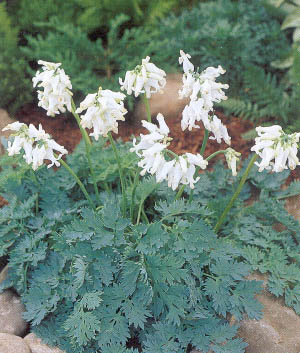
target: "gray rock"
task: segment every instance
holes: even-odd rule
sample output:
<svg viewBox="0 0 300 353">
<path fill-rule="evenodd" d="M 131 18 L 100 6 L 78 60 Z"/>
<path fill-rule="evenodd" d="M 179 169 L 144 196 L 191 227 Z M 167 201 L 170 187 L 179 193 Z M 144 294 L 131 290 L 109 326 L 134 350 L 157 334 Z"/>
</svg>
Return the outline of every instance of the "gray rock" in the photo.
<svg viewBox="0 0 300 353">
<path fill-rule="evenodd" d="M 0 352 L 3 353 L 32 353 L 29 347 L 25 341 L 21 338 L 17 336 L 5 333 L 0 333 Z"/>
<path fill-rule="evenodd" d="M 0 275 L 0 283 L 2 283 L 7 277 L 8 269 L 8 265 L 7 265 L 1 270 Z"/>
<path fill-rule="evenodd" d="M 287 198 L 286 203 L 286 208 L 289 213 L 294 216 L 294 218 L 300 222 L 300 195 L 298 195 L 291 197 Z"/>
<path fill-rule="evenodd" d="M 0 109 L 0 154 L 2 154 L 6 151 L 5 150 L 1 143 L 1 138 L 3 137 L 8 138 L 10 135 L 12 131 L 7 131 L 3 132 L 2 129 L 9 124 L 14 122 L 15 120 L 11 118 L 10 117 L 5 109 Z"/>
<path fill-rule="evenodd" d="M 246 353 L 300 353 L 300 318 L 294 311 L 294 310 L 284 305 L 284 302 L 282 298 L 277 298 L 267 291 L 266 286 L 266 276 L 261 274 L 256 273 L 251 275 L 249 279 L 254 280 L 264 280 L 264 290 L 261 294 L 257 295 L 257 299 L 264 305 L 263 314 L 263 318 L 260 320 L 244 320 L 240 323 L 240 327 L 238 331 L 238 336 L 244 339 L 244 341 L 248 343 L 248 347 L 246 349 Z M 235 323 L 235 319 L 233 317 L 230 323 Z"/>
<path fill-rule="evenodd" d="M 152 95 L 150 99 L 150 106 L 151 114 L 154 118 L 159 113 L 163 114 L 166 119 L 176 118 L 183 110 L 185 106 L 190 102 L 188 98 L 183 99 L 179 99 L 178 94 L 178 90 L 182 88 L 182 74 L 167 74 L 167 81 L 163 94 L 157 93 Z M 146 120 L 147 118 L 146 112 L 144 104 L 141 99 L 138 104 L 134 113 L 135 122 L 139 122 L 141 120 Z"/>
<path fill-rule="evenodd" d="M 50 347 L 42 342 L 43 341 L 34 334 L 35 333 L 29 333 L 24 339 L 27 344 L 30 348 L 31 349 L 31 353 L 66 353 L 64 352 L 58 348 L 52 347 Z"/>
<path fill-rule="evenodd" d="M 20 336 L 24 335 L 24 334 L 27 329 L 27 322 L 23 319 L 22 314 L 24 311 L 24 306 L 21 302 L 19 297 L 12 291 L 8 289 L 4 291 L 4 292 L 0 294 L 0 332 Z"/>
</svg>

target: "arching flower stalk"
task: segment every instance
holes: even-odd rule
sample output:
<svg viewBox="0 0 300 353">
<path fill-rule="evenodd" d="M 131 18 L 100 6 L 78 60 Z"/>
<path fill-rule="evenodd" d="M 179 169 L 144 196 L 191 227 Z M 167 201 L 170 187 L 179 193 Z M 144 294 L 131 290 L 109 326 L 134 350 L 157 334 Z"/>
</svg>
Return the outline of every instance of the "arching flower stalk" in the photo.
<svg viewBox="0 0 300 353">
<path fill-rule="evenodd" d="M 229 85 L 216 82 L 216 78 L 225 73 L 225 71 L 220 65 L 217 68 L 209 67 L 200 73 L 194 70 L 194 65 L 188 60 L 192 57 L 181 50 L 180 52 L 179 63 L 183 65 L 184 74 L 183 75 L 183 86 L 179 93 L 179 98 L 190 97 L 190 103 L 185 106 L 182 114 L 181 127 L 183 131 L 187 129 L 190 131 L 194 128 L 200 128 L 196 123 L 202 121 L 202 122 L 206 130 L 206 135 L 212 132 L 213 136 L 208 137 L 221 143 L 222 139 L 230 146 L 231 140 L 226 127 L 221 121 L 213 112 L 213 103 L 228 99 L 222 89 L 228 89 Z M 201 150 L 203 155 L 206 145 L 206 140 L 202 149 Z"/>
<path fill-rule="evenodd" d="M 268 127 L 257 127 L 256 130 L 259 136 L 255 140 L 255 145 L 250 149 L 257 153 L 252 156 L 247 167 L 235 192 L 214 228 L 216 232 L 219 230 L 227 215 L 241 191 L 243 186 L 246 181 L 250 171 L 255 163 L 258 167 L 258 171 L 261 172 L 265 169 L 270 170 L 277 173 L 289 168 L 292 170 L 296 168 L 300 163 L 297 156 L 299 137 L 300 139 L 300 133 L 285 134 L 280 125 L 275 125 Z M 256 162 L 257 156 L 261 157 L 261 163 Z M 231 162 L 234 164 L 233 158 L 235 158 L 233 152 L 231 155 Z"/>
<path fill-rule="evenodd" d="M 4 131 L 11 130 L 15 132 L 10 136 L 14 137 L 14 143 L 8 142 L 8 155 L 11 156 L 19 154 L 23 151 L 24 153 L 23 157 L 27 164 L 31 165 L 32 169 L 35 171 L 44 164 L 44 160 L 49 160 L 52 162 L 46 166 L 49 168 L 54 165 L 58 167 L 62 164 L 69 173 L 73 176 L 92 208 L 96 208 L 86 189 L 78 177 L 70 167 L 60 158 L 69 152 L 66 149 L 53 140 L 50 135 L 43 130 L 41 124 L 39 125 L 39 129 L 36 129 L 34 125 L 30 124 L 29 126 L 23 123 L 17 122 L 7 125 L 7 126 L 1 130 Z"/>
</svg>

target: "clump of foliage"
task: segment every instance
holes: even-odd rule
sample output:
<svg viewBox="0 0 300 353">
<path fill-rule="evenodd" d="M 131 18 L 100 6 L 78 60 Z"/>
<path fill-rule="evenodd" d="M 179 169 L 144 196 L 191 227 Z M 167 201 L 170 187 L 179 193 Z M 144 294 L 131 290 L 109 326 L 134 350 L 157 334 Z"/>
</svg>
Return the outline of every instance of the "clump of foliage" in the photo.
<svg viewBox="0 0 300 353">
<path fill-rule="evenodd" d="M 2 195 L 11 202 L 0 210 L 1 230 L 1 256 L 9 257 L 9 276 L 1 285 L 2 289 L 13 286 L 21 296 L 26 308 L 25 317 L 32 325 L 33 330 L 47 342 L 59 346 L 68 352 L 99 352 L 103 353 L 130 352 L 186 352 L 189 346 L 206 352 L 210 349 L 219 352 L 243 352 L 246 344 L 234 337 L 238 327 L 229 325 L 226 319 L 230 313 L 240 320 L 246 314 L 253 319 L 261 318 L 261 305 L 253 298 L 260 290 L 260 283 L 245 278 L 253 269 L 269 274 L 268 288 L 276 296 L 283 295 L 287 304 L 300 313 L 299 299 L 299 223 L 288 215 L 280 198 L 289 195 L 289 191 L 281 192 L 280 187 L 290 173 L 270 174 L 253 171 L 247 185 L 233 208 L 219 236 L 213 231 L 213 226 L 236 187 L 236 181 L 222 164 L 216 164 L 214 171 L 202 176 L 194 191 L 194 200 L 190 203 L 183 199 L 174 201 L 175 193 L 164 184 L 157 184 L 153 178 L 145 178 L 137 188 L 134 209 L 138 208 L 141 201 L 146 202 L 144 221 L 138 224 L 132 219 L 121 216 L 120 205 L 121 200 L 118 171 L 112 156 L 112 147 L 104 147 L 105 141 L 101 139 L 91 150 L 98 182 L 108 181 L 110 191 L 100 191 L 102 206 L 94 211 L 81 197 L 80 190 L 65 169 L 55 171 L 42 168 L 34 176 L 22 159 L 2 159 L 2 168 L 7 177 L 1 179 Z M 88 164 L 82 143 L 67 159 L 68 163 L 80 177 L 93 197 L 93 191 L 87 174 Z M 128 182 L 135 175 L 136 157 L 129 150 L 129 145 L 121 143 L 120 147 L 123 168 Z M 260 189 L 260 200 L 247 208 L 242 205 L 251 196 L 250 186 Z M 282 224 L 285 229 L 279 233 L 273 229 L 274 222 Z M 299 182 L 290 187 L 299 193 Z"/>
<path fill-rule="evenodd" d="M 60 158 L 68 152 L 53 140 L 43 129 L 17 122 L 10 124 L 3 130 L 13 130 L 15 139 L 7 143 L 8 157 L 1 158 L 0 192 L 10 203 L 0 210 L 0 256 L 8 258 L 8 276 L 0 285 L 0 290 L 12 287 L 20 294 L 26 309 L 24 316 L 38 336 L 70 353 L 152 353 L 189 352 L 193 347 L 206 353 L 210 350 L 220 353 L 243 353 L 247 344 L 236 337 L 238 325 L 229 325 L 228 319 L 233 315 L 238 321 L 244 318 L 260 319 L 262 306 L 254 296 L 261 291 L 261 283 L 246 278 L 254 269 L 269 275 L 268 289 L 276 296 L 284 296 L 285 302 L 300 314 L 299 279 L 299 223 L 286 213 L 282 199 L 300 192 L 300 182 L 295 182 L 284 192 L 279 189 L 290 173 L 285 168 L 295 169 L 300 163 L 296 155 L 300 133 L 288 135 L 278 126 L 257 128 L 258 136 L 252 149 L 256 153 L 237 175 L 236 166 L 240 154 L 231 148 L 217 151 L 204 159 L 207 141 L 211 138 L 231 144 L 227 129 L 213 112 L 213 103 L 227 98 L 223 90 L 229 86 L 215 81 L 224 71 L 221 66 L 199 72 L 189 60 L 190 56 L 181 50 L 179 61 L 183 66 L 184 78 L 191 83 L 182 88 L 182 95 L 191 98 L 183 113 L 184 120 L 187 112 L 189 129 L 197 127 L 196 122 L 202 121 L 206 129 L 200 153 L 178 155 L 168 148 L 172 137 L 163 116 L 158 114 L 159 127 L 152 123 L 148 99 L 166 85 L 165 72 L 151 63 L 149 57 L 126 74 L 120 88 L 130 96 L 133 90 L 136 97 L 143 93 L 148 119 L 142 123 L 150 134 L 141 136 L 139 144 L 115 143 L 111 133 L 116 132 L 127 111 L 124 106 L 125 94 L 102 89 L 90 94 L 76 107 L 71 90 L 71 81 L 59 64 L 40 60 L 41 69 L 32 80 L 38 88 L 39 105 L 52 116 L 68 110 L 77 121 L 84 141 L 65 161 Z M 218 163 L 212 172 L 198 176 L 199 168 L 206 169 L 209 161 L 219 154 L 224 154 L 230 171 Z M 112 28 L 108 36 L 108 47 L 117 41 L 119 28 L 126 18 L 122 15 L 110 23 Z M 253 187 L 261 190 L 259 202 L 245 208 L 244 202 L 249 199 Z M 44 162 L 47 158 L 53 165 L 65 167 L 56 171 L 45 169 Z M 261 157 L 258 174 L 254 167 L 244 190 L 244 185 L 257 157 Z M 80 93 L 80 78 L 75 75 L 74 88 Z M 273 230 L 274 222 L 280 223 L 285 229 L 280 232 Z M 72 27 L 66 26 L 60 29 L 71 37 Z M 103 50 L 99 41 L 88 50 Z M 138 28 L 135 32 L 125 31 L 122 40 L 132 33 L 138 34 Z M 262 171 L 271 167 L 280 174 Z M 86 128 L 93 129 L 90 134 L 96 141 L 91 141 Z M 146 172 L 152 176 L 141 178 Z"/>
<path fill-rule="evenodd" d="M 0 3 L 0 50 L 1 54 L 0 59 L 0 75 L 1 79 L 0 92 L 0 107 L 8 110 L 13 113 L 23 104 L 27 101 L 32 99 L 30 92 L 30 84 L 24 76 L 25 68 L 26 67 L 24 59 L 20 58 L 20 51 L 18 47 L 18 29 L 12 26 L 11 22 L 6 10 L 5 3 Z"/>
</svg>

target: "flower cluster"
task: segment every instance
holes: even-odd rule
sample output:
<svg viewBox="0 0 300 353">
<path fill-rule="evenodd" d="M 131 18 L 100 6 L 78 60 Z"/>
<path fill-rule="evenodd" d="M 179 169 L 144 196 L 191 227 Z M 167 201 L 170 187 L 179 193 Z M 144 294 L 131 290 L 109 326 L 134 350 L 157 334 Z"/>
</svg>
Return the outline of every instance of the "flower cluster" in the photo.
<svg viewBox="0 0 300 353">
<path fill-rule="evenodd" d="M 66 110 L 71 111 L 72 91 L 71 93 L 72 86 L 69 77 L 65 73 L 63 69 L 59 68 L 60 63 L 53 63 L 40 60 L 39 59 L 38 64 L 42 65 L 42 72 L 37 71 L 36 75 L 32 78 L 33 83 L 33 87 L 42 87 L 45 89 L 42 91 L 38 91 L 38 97 L 39 101 L 38 105 L 47 110 L 47 115 L 52 116 L 61 112 L 65 112 Z"/>
<path fill-rule="evenodd" d="M 188 184 L 193 189 L 195 183 L 199 180 L 199 176 L 194 180 L 194 175 L 196 170 L 196 166 L 205 169 L 208 163 L 200 154 L 195 155 L 190 153 L 186 153 L 181 156 L 177 156 L 167 149 L 171 138 L 168 137 L 169 129 L 165 122 L 162 114 L 158 114 L 157 119 L 159 123 L 159 127 L 146 121 L 142 121 L 143 126 L 149 131 L 148 135 L 140 134 L 141 140 L 137 145 L 135 138 L 133 142 L 133 148 L 131 148 L 131 152 L 136 152 L 141 159 L 138 164 L 142 169 L 141 175 L 145 175 L 145 173 L 155 174 L 157 182 L 167 180 L 169 186 L 174 190 L 181 184 Z M 170 153 L 176 157 L 171 160 L 166 160 L 165 155 Z"/>
<path fill-rule="evenodd" d="M 34 125 L 30 124 L 29 127 L 25 124 L 17 121 L 13 123 L 6 126 L 2 131 L 10 130 L 14 131 L 13 136 L 15 136 L 13 143 L 10 141 L 8 141 L 8 155 L 12 156 L 20 153 L 23 148 L 24 152 L 24 158 L 27 164 L 32 165 L 33 170 L 35 170 L 43 164 L 44 159 L 50 160 L 51 164 L 48 165 L 48 169 L 55 164 L 56 166 L 60 166 L 59 160 L 61 156 L 68 153 L 66 149 L 62 146 L 57 143 L 43 130 L 41 125 L 39 125 L 39 129 L 35 129 Z M 54 153 L 54 150 L 58 151 L 60 154 L 56 157 Z"/>
<path fill-rule="evenodd" d="M 300 133 L 285 134 L 280 125 L 276 125 L 268 127 L 257 127 L 256 129 L 258 136 L 255 140 L 255 144 L 250 150 L 257 153 L 261 158 L 261 163 L 256 162 L 260 172 L 266 169 L 271 169 L 275 172 L 280 172 L 289 167 L 291 170 L 295 169 L 297 165 L 300 165 L 297 155 L 299 138 L 300 138 Z"/>
<path fill-rule="evenodd" d="M 107 134 L 111 131 L 118 133 L 118 120 L 125 121 L 124 115 L 128 112 L 124 107 L 123 101 L 125 97 L 125 95 L 119 92 L 115 92 L 108 90 L 103 90 L 100 86 L 98 93 L 88 94 L 86 98 L 81 102 L 80 106 L 76 111 L 76 113 L 82 113 L 82 111 L 86 110 L 85 114 L 81 116 L 81 123 L 82 127 L 91 129 L 93 127 L 93 132 L 89 135 L 94 137 L 97 141 L 100 135 L 107 137 Z"/>
<path fill-rule="evenodd" d="M 152 63 L 150 63 L 150 57 L 148 56 L 142 60 L 142 64 L 137 66 L 134 70 L 126 72 L 125 79 L 123 82 L 121 78 L 119 78 L 119 82 L 121 86 L 121 90 L 126 90 L 127 94 L 131 95 L 133 91 L 136 98 L 141 93 L 145 93 L 147 98 L 150 98 L 152 93 L 160 92 L 161 94 L 166 82 L 166 78 L 165 80 L 166 72 L 158 68 Z"/>
<path fill-rule="evenodd" d="M 209 67 L 200 73 L 194 71 L 194 65 L 188 60 L 192 57 L 181 50 L 180 52 L 179 63 L 183 65 L 184 74 L 183 75 L 183 88 L 179 92 L 179 98 L 190 97 L 190 102 L 183 111 L 181 125 L 183 131 L 187 129 L 198 128 L 199 126 L 195 124 L 198 121 L 202 121 L 206 129 L 215 135 L 211 139 L 216 139 L 219 144 L 223 138 L 226 143 L 230 145 L 230 138 L 228 134 L 226 126 L 222 124 L 221 120 L 214 115 L 209 115 L 213 110 L 213 103 L 228 99 L 222 89 L 228 89 L 229 85 L 216 82 L 215 79 L 226 72 L 220 65 L 219 68 Z M 198 95 L 202 96 L 199 99 Z"/>
</svg>

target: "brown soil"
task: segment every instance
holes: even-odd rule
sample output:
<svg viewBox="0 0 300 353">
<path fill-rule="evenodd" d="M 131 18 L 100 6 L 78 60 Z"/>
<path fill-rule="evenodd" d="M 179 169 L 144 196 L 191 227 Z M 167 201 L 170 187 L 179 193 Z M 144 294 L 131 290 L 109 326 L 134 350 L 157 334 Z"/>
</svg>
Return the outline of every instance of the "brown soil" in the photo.
<svg viewBox="0 0 300 353">
<path fill-rule="evenodd" d="M 66 148 L 69 152 L 73 151 L 76 146 L 79 142 L 81 138 L 81 134 L 76 122 L 72 117 L 63 114 L 54 118 L 48 117 L 44 111 L 32 104 L 24 106 L 17 114 L 16 119 L 28 124 L 32 123 L 36 126 L 42 124 L 44 130 L 52 135 L 55 140 Z M 168 119 L 167 123 L 171 131 L 170 135 L 174 138 L 169 148 L 178 154 L 189 152 L 194 153 L 200 150 L 203 138 L 204 128 L 196 129 L 192 132 L 188 131 L 182 132 L 180 125 L 181 115 L 178 115 L 175 119 Z M 242 153 L 244 159 L 248 155 L 253 142 L 244 140 L 241 135 L 254 127 L 249 121 L 234 117 L 229 118 L 220 113 L 216 113 L 227 127 L 230 135 L 232 139 L 232 143 L 231 147 Z M 147 132 L 140 124 L 129 123 L 127 121 L 119 123 L 119 134 L 114 137 L 120 138 L 124 141 L 132 140 L 132 137 Z M 215 141 L 208 141 L 205 155 L 207 156 L 220 149 L 225 149 L 228 147 L 225 143 L 219 144 Z"/>
<path fill-rule="evenodd" d="M 81 134 L 76 122 L 71 116 L 63 114 L 54 118 L 47 116 L 44 110 L 33 104 L 27 104 L 16 115 L 16 119 L 28 124 L 32 123 L 36 126 L 42 124 L 44 130 L 52 135 L 55 140 L 66 148 L 69 152 L 72 152 L 81 139 Z M 180 126 L 181 114 L 178 114 L 178 116 L 172 119 L 168 119 L 167 123 L 170 129 L 173 140 L 169 148 L 178 154 L 189 152 L 194 153 L 200 150 L 202 144 L 204 129 L 202 128 L 191 131 L 182 131 Z M 231 147 L 242 153 L 242 158 L 246 158 L 250 154 L 250 149 L 253 144 L 253 140 L 246 140 L 242 138 L 242 134 L 254 128 L 252 122 L 235 117 L 228 117 L 221 113 L 217 112 L 223 123 L 227 126 L 228 132 L 231 137 Z M 132 119 L 127 117 L 127 121 L 119 123 L 119 134 L 114 138 L 120 138 L 124 141 L 132 140 L 133 136 L 137 136 L 141 133 L 148 133 L 138 122 L 132 123 Z M 205 157 L 216 151 L 222 149 L 229 147 L 224 143 L 220 144 L 213 140 L 209 140 L 206 148 Z M 289 181 L 297 179 L 300 179 L 300 168 L 292 171 Z M 219 158 L 224 158 L 221 154 Z"/>
</svg>

